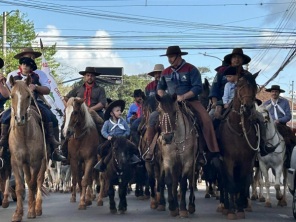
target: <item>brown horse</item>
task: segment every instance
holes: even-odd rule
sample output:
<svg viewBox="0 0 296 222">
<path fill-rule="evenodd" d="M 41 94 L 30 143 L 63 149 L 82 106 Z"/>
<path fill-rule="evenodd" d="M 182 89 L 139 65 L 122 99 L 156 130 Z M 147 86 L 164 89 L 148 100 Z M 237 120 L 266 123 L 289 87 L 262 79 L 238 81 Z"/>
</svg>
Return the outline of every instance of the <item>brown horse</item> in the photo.
<svg viewBox="0 0 296 222">
<path fill-rule="evenodd" d="M 1 201 L 2 206 L 3 208 L 7 208 L 9 205 L 9 199 L 8 201 L 10 184 L 11 173 L 10 154 L 9 155 L 8 149 L 4 149 L 4 147 L 0 147 L 0 192 L 2 192 L 3 198 Z"/>
<path fill-rule="evenodd" d="M 71 170 L 72 176 L 72 193 L 71 202 L 76 202 L 76 184 L 78 183 L 81 192 L 80 197 L 80 201 L 78 209 L 86 209 L 86 206 L 92 204 L 91 196 L 86 195 L 86 190 L 87 186 L 91 187 L 92 183 L 92 173 L 97 154 L 97 148 L 100 142 L 99 138 L 99 134 L 97 130 L 96 125 L 83 99 L 77 97 L 73 97 L 68 100 L 67 105 L 65 112 L 65 125 L 63 131 L 64 137 L 69 138 L 68 143 L 68 157 L 70 161 Z"/>
<path fill-rule="evenodd" d="M 177 98 L 176 94 L 172 96 L 167 94 L 162 97 L 156 94 L 156 98 L 159 102 L 158 110 L 159 112 L 159 122 L 161 134 L 159 138 L 160 142 L 160 148 L 163 161 L 162 167 L 164 172 L 165 180 L 168 190 L 168 199 L 171 216 L 177 216 L 178 214 L 182 217 L 188 217 L 188 213 L 195 213 L 195 205 L 194 200 L 195 200 L 193 184 L 194 184 L 194 178 L 195 164 L 197 153 L 197 147 L 198 141 L 195 127 L 186 114 L 182 112 L 177 102 Z M 186 204 L 187 179 L 189 182 L 189 189 L 190 193 L 189 198 L 189 206 L 187 211 Z M 178 183 L 180 183 L 181 197 L 179 206 L 177 191 Z"/>
<path fill-rule="evenodd" d="M 256 133 L 260 131 L 255 123 L 255 98 L 257 91 L 257 85 L 255 79 L 257 75 L 246 74 L 239 77 L 236 87 L 235 94 L 231 108 L 226 118 L 221 122 L 219 130 L 219 142 L 222 154 L 224 159 L 223 164 L 223 180 L 224 195 L 221 194 L 222 202 L 224 201 L 225 207 L 228 211 L 228 219 L 245 218 L 244 209 L 246 206 L 249 193 L 249 189 L 252 179 L 253 167 L 255 158 L 259 145 L 259 139 Z"/>
<path fill-rule="evenodd" d="M 44 180 L 44 176 L 46 168 L 46 149 L 42 133 L 40 116 L 30 106 L 32 98 L 32 94 L 28 86 L 31 82 L 31 78 L 29 76 L 24 83 L 24 81 L 15 81 L 13 77 L 11 77 L 10 82 L 12 86 L 11 97 L 11 130 L 9 136 L 9 147 L 11 154 L 11 162 L 12 168 L 15 178 L 16 187 L 17 205 L 15 212 L 12 218 L 12 221 L 21 221 L 23 214 L 23 201 L 22 197 L 24 190 L 24 180 L 25 178 L 28 188 L 28 218 L 33 218 L 42 215 L 42 185 Z"/>
</svg>

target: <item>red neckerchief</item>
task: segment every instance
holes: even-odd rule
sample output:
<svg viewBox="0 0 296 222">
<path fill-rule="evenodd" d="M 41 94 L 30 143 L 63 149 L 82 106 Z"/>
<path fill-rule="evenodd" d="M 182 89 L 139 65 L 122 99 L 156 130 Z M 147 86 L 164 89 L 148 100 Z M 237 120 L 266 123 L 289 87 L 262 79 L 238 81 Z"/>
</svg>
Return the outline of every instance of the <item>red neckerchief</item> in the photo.
<svg viewBox="0 0 296 222">
<path fill-rule="evenodd" d="M 137 103 L 136 101 L 135 103 L 136 105 L 138 109 L 137 108 L 137 112 L 136 115 L 137 113 L 137 118 L 141 117 L 142 111 L 142 105 Z"/>
<path fill-rule="evenodd" d="M 90 85 L 86 83 L 85 82 L 85 87 L 84 98 L 88 107 L 91 105 L 91 97 L 92 89 L 94 85 L 94 83 Z"/>
</svg>

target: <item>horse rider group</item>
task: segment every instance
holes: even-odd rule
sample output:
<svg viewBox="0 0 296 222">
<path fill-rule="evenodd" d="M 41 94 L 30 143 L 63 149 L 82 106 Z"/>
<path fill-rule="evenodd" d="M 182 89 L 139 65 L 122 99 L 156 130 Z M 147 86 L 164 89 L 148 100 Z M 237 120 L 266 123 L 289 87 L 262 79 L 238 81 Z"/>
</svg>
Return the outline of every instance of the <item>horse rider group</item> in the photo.
<svg viewBox="0 0 296 222">
<path fill-rule="evenodd" d="M 201 75 L 198 69 L 193 65 L 185 61 L 182 56 L 189 54 L 180 50 L 180 46 L 169 46 L 165 54 L 160 56 L 166 56 L 170 65 L 166 68 L 161 64 L 156 64 L 153 70 L 147 74 L 151 76 L 155 79 L 145 87 L 145 93 L 139 89 L 134 91 L 135 102 L 130 107 L 127 118 L 127 122 L 131 125 L 131 129 L 137 129 L 141 121 L 142 113 L 142 105 L 144 97 L 156 94 L 162 96 L 167 93 L 172 95 L 176 93 L 178 102 L 182 102 L 187 101 L 196 117 L 209 152 L 212 154 L 210 158 L 220 160 L 220 152 L 215 133 L 216 126 L 215 121 L 222 118 L 223 103 L 222 98 L 224 93 L 224 89 L 227 79 L 224 73 L 229 67 L 235 67 L 237 71 L 229 75 L 251 75 L 248 71 L 243 69 L 243 65 L 247 64 L 251 61 L 250 57 L 244 54 L 242 48 L 236 48 L 229 54 L 224 57 L 223 64 L 216 68 L 217 73 L 213 82 L 209 98 L 211 102 L 211 110 L 209 114 L 198 99 L 198 95 L 202 92 L 202 86 Z M 51 148 L 52 158 L 55 160 L 64 161 L 66 159 L 57 147 L 61 144 L 54 137 L 54 129 L 58 129 L 58 122 L 55 116 L 47 105 L 42 96 L 50 93 L 50 88 L 49 81 L 45 73 L 38 69 L 34 59 L 40 57 L 42 53 L 34 51 L 32 48 L 24 48 L 21 52 L 13 57 L 19 60 L 19 68 L 7 75 L 7 82 L 3 75 L 0 75 L 0 108 L 3 112 L 3 105 L 9 98 L 11 86 L 8 79 L 11 77 L 17 80 L 26 79 L 29 74 L 32 78 L 32 82 L 29 86 L 36 100 L 41 113 L 43 122 L 45 127 L 45 135 Z M 67 101 L 71 97 L 79 97 L 84 98 L 86 104 L 95 119 L 105 119 L 105 121 L 110 121 L 104 117 L 104 109 L 106 109 L 107 101 L 105 90 L 95 80 L 100 73 L 96 72 L 95 67 L 86 67 L 84 71 L 78 72 L 84 77 L 84 83 L 70 91 L 63 99 L 65 106 Z M 264 103 L 268 108 L 275 122 L 285 125 L 291 118 L 291 113 L 288 101 L 278 95 L 284 91 L 275 85 L 265 91 L 271 92 L 271 99 Z M 158 116 L 158 112 L 154 111 L 150 116 L 147 128 L 147 151 L 144 157 L 146 161 L 152 160 L 154 153 L 154 147 L 150 146 L 157 132 Z M 3 114 L 1 120 L 1 133 L 0 146 L 8 148 L 8 138 L 11 110 L 7 109 Z M 265 146 L 265 128 L 262 119 L 258 113 L 257 118 L 260 129 L 261 138 L 260 145 L 261 148 Z M 113 122 L 112 129 L 123 126 L 121 124 Z M 0 68 L 4 67 L 4 62 L 0 58 Z M 200 150 L 202 155 L 206 150 Z M 235 89 L 235 82 L 233 86 Z"/>
</svg>

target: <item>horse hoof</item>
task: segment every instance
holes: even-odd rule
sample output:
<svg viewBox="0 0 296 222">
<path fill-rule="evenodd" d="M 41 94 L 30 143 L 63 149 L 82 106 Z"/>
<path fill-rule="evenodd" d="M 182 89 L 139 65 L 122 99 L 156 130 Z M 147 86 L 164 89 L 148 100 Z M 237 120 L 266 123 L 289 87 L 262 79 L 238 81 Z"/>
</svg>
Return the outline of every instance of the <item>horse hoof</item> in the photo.
<svg viewBox="0 0 296 222">
<path fill-rule="evenodd" d="M 8 201 L 6 202 L 2 202 L 2 208 L 8 208 L 9 206 L 9 202 Z"/>
<path fill-rule="evenodd" d="M 27 217 L 28 219 L 32 219 L 36 218 L 36 213 L 34 212 L 35 213 L 31 212 L 28 212 Z"/>
<path fill-rule="evenodd" d="M 245 213 L 243 212 L 237 212 L 236 217 L 237 215 L 237 219 L 245 219 Z"/>
<path fill-rule="evenodd" d="M 42 214 L 42 210 L 36 210 L 36 216 L 41 216 Z"/>
<path fill-rule="evenodd" d="M 170 215 L 173 217 L 175 217 L 179 215 L 179 213 L 177 209 L 173 211 L 170 211 Z"/>
<path fill-rule="evenodd" d="M 287 206 L 287 204 L 286 200 L 282 199 L 280 200 L 279 200 L 277 205 L 282 207 Z"/>
<path fill-rule="evenodd" d="M 73 196 L 70 200 L 71 204 L 72 203 L 76 202 L 76 198 L 73 198 Z"/>
<path fill-rule="evenodd" d="M 158 205 L 156 201 L 155 200 L 151 200 L 150 204 L 150 208 L 153 209 L 157 209 Z"/>
<path fill-rule="evenodd" d="M 207 193 L 206 195 L 205 193 L 205 198 L 211 198 L 211 195 Z"/>
<path fill-rule="evenodd" d="M 78 209 L 81 210 L 86 210 L 86 205 L 79 205 Z"/>
<path fill-rule="evenodd" d="M 260 197 L 259 200 L 259 202 L 265 202 L 266 201 L 265 197 Z"/>
<path fill-rule="evenodd" d="M 188 211 L 180 211 L 179 214 L 180 218 L 188 218 Z"/>
<path fill-rule="evenodd" d="M 272 207 L 272 204 L 270 202 L 266 202 L 265 205 L 265 207 L 270 208 Z"/>
<path fill-rule="evenodd" d="M 218 206 L 216 210 L 216 212 L 218 212 L 222 213 L 224 208 L 222 206 Z"/>
<path fill-rule="evenodd" d="M 158 211 L 165 211 L 165 206 L 163 205 L 158 205 L 157 210 Z"/>
<path fill-rule="evenodd" d="M 188 207 L 188 211 L 191 215 L 192 214 L 195 212 L 195 206 L 191 205 L 189 205 Z"/>
<path fill-rule="evenodd" d="M 236 220 L 237 218 L 236 214 L 232 213 L 230 213 L 227 215 L 227 219 L 230 220 Z"/>
<path fill-rule="evenodd" d="M 88 206 L 92 205 L 92 201 L 90 200 L 86 200 L 86 206 Z"/>
<path fill-rule="evenodd" d="M 18 214 L 14 213 L 13 217 L 12 218 L 12 222 L 21 222 L 22 220 L 22 216 Z"/>
<path fill-rule="evenodd" d="M 110 213 L 112 214 L 116 214 L 117 213 L 117 209 L 110 209 Z"/>
</svg>

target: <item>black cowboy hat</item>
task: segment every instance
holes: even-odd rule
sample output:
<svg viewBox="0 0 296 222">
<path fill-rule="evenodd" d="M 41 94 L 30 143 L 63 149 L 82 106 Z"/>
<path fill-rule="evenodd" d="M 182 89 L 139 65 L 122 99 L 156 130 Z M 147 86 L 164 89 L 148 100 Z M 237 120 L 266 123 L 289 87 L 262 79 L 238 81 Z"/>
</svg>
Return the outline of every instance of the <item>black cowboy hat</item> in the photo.
<svg viewBox="0 0 296 222">
<path fill-rule="evenodd" d="M 238 70 L 237 71 L 238 67 L 234 66 L 236 67 L 232 66 L 228 66 L 230 67 L 227 67 L 223 73 L 223 75 L 226 75 L 224 76 L 229 75 L 236 75 Z"/>
<path fill-rule="evenodd" d="M 222 65 L 215 68 L 215 71 L 219 72 L 217 71 L 219 71 L 221 67 L 229 66 L 229 64 L 224 61 L 222 61 Z"/>
<path fill-rule="evenodd" d="M 38 52 L 34 51 L 32 47 L 26 47 L 28 48 L 23 48 L 20 53 L 19 53 L 14 56 L 15 59 L 19 59 L 25 55 L 25 54 L 30 53 L 34 55 L 36 59 L 37 58 L 39 57 L 43 54 L 40 52 Z"/>
<path fill-rule="evenodd" d="M 24 64 L 31 67 L 32 71 L 35 71 L 37 68 L 37 66 L 34 60 L 28 57 L 23 57 L 19 59 L 19 63 L 20 65 Z"/>
<path fill-rule="evenodd" d="M 81 71 L 78 73 L 84 76 L 86 73 L 90 73 L 95 75 L 96 76 L 100 75 L 102 74 L 95 71 L 97 70 L 93 67 L 87 67 L 86 66 L 85 71 Z"/>
<path fill-rule="evenodd" d="M 140 89 L 136 89 L 135 91 L 134 89 L 133 97 L 143 97 L 144 96 L 144 92 Z"/>
<path fill-rule="evenodd" d="M 105 121 L 109 119 L 111 117 L 110 113 L 112 112 L 113 108 L 118 106 L 121 107 L 121 111 L 123 111 L 125 108 L 125 101 L 121 100 L 118 100 L 114 101 L 108 105 L 108 107 L 105 112 L 104 115 L 104 117 Z"/>
<path fill-rule="evenodd" d="M 4 62 L 2 58 L 0 58 L 0 69 L 4 66 Z"/>
<path fill-rule="evenodd" d="M 189 53 L 187 52 L 181 52 L 181 50 L 179 46 L 169 46 L 167 49 L 166 54 L 160 55 L 161 56 L 176 55 L 186 55 Z"/>
<path fill-rule="evenodd" d="M 277 90 L 281 93 L 284 93 L 285 91 L 279 88 L 281 87 L 278 85 L 272 85 L 271 88 L 264 90 L 267 92 L 271 92 L 273 90 Z"/>
<path fill-rule="evenodd" d="M 233 55 L 239 55 L 243 57 L 243 65 L 246 64 L 248 64 L 251 60 L 251 58 L 243 53 L 243 52 L 242 48 L 234 48 L 231 54 L 229 54 L 224 57 L 224 61 L 229 64 L 231 64 L 231 59 Z"/>
</svg>

